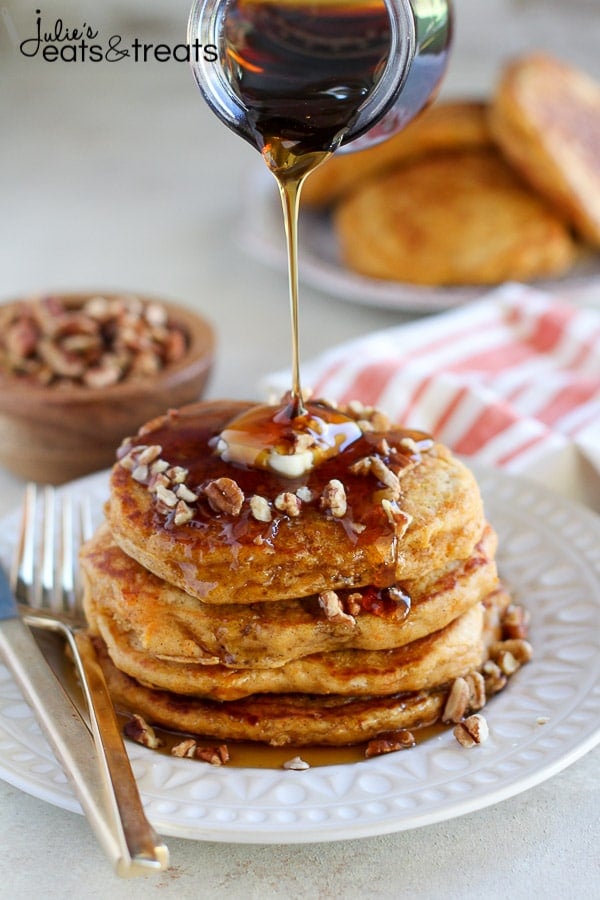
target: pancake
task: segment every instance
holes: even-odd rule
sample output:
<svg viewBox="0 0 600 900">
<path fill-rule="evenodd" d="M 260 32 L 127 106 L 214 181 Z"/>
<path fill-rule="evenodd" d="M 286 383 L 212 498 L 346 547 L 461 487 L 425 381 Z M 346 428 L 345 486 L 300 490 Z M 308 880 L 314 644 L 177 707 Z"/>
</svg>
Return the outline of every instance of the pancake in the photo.
<svg viewBox="0 0 600 900">
<path fill-rule="evenodd" d="M 302 191 L 302 202 L 304 206 L 321 207 L 332 204 L 370 178 L 407 161 L 433 152 L 453 150 L 459 148 L 488 146 L 491 142 L 487 119 L 487 107 L 483 102 L 473 101 L 439 101 L 431 106 L 399 133 L 371 148 L 365 150 L 336 155 L 310 174 L 305 182 Z"/>
<path fill-rule="evenodd" d="M 230 668 L 223 666 L 169 661 L 147 654 L 136 647 L 128 632 L 121 631 L 114 618 L 109 613 L 92 608 L 88 613 L 91 629 L 101 636 L 115 665 L 144 685 L 187 696 L 200 696 L 223 701 L 234 700 L 256 693 L 284 693 L 337 694 L 346 696 L 379 695 L 427 689 L 438 686 L 481 665 L 484 651 L 483 642 L 484 617 L 482 604 L 477 604 L 441 630 L 396 649 L 381 651 L 370 651 L 347 649 L 304 657 L 275 668 Z"/>
<path fill-rule="evenodd" d="M 396 693 L 386 696 L 350 696 L 294 694 L 255 694 L 239 700 L 223 702 L 178 694 L 145 686 L 116 667 L 112 661 L 102 640 L 96 636 L 94 642 L 112 697 L 119 708 L 142 715 L 147 722 L 172 730 L 219 740 L 258 741 L 276 746 L 293 745 L 343 746 L 367 741 L 386 732 L 402 729 L 416 729 L 433 724 L 441 719 L 451 688 L 451 683 L 427 690 Z M 497 624 L 510 600 L 503 588 L 489 594 L 485 606 L 483 640 L 486 649 L 499 635 Z M 481 698 L 476 706 L 472 697 L 473 710 L 480 708 Z M 467 671 L 467 680 L 474 676 Z"/>
<path fill-rule="evenodd" d="M 532 53 L 515 60 L 504 69 L 490 105 L 490 127 L 496 141 L 510 162 L 526 180 L 554 205 L 577 229 L 583 237 L 596 246 L 600 246 L 600 84 L 577 69 L 544 53 Z"/>
<path fill-rule="evenodd" d="M 81 567 L 84 578 L 84 604 L 90 622 L 98 615 L 112 617 L 117 629 L 128 634 L 128 640 L 137 651 L 168 662 L 188 662 L 229 667 L 277 667 L 305 656 L 349 647 L 365 650 L 383 650 L 402 646 L 444 627 L 492 591 L 498 581 L 494 556 L 497 540 L 493 531 L 488 525 L 472 556 L 465 561 L 453 562 L 443 569 L 395 586 L 393 593 L 372 588 L 347 590 L 339 593 L 342 609 L 353 611 L 351 616 L 327 618 L 317 597 L 271 603 L 213 605 L 204 603 L 148 572 L 116 546 L 105 523 L 81 551 Z"/>
<path fill-rule="evenodd" d="M 106 517 L 114 539 L 124 552 L 160 578 L 207 603 L 240 604 L 298 599 L 327 591 L 371 585 L 380 588 L 411 579 L 456 560 L 467 560 L 482 535 L 484 524 L 483 506 L 474 475 L 444 447 L 422 434 L 391 427 L 383 432 L 366 430 L 344 452 L 322 462 L 298 478 L 290 479 L 274 472 L 226 462 L 214 452 L 215 440 L 235 415 L 252 408 L 252 403 L 216 401 L 191 405 L 147 424 L 121 451 L 121 461 L 113 467 Z M 194 495 L 186 522 L 178 525 L 174 508 L 162 508 L 161 495 L 176 503 L 174 491 L 158 493 L 152 467 L 159 462 L 168 472 L 185 473 L 184 488 Z M 342 516 L 323 509 L 323 499 L 329 486 L 342 483 L 347 501 Z M 240 502 L 217 512 L 207 491 L 216 484 L 223 484 Z M 278 497 L 293 493 L 297 505 L 302 495 L 300 516 L 278 507 Z M 251 499 L 259 496 L 268 508 L 269 521 L 256 518 Z M 155 458 L 150 466 L 138 464 L 148 453 Z M 170 482 L 175 491 L 182 485 Z"/>
<path fill-rule="evenodd" d="M 335 209 L 333 221 L 343 261 L 351 269 L 365 276 L 423 285 L 492 284 L 510 280 L 531 280 L 562 275 L 573 263 L 579 253 L 568 227 L 548 202 L 533 193 L 494 149 L 439 154 L 411 163 L 369 182 L 342 201 Z"/>
<path fill-rule="evenodd" d="M 300 695 L 261 695 L 230 703 L 185 697 L 144 687 L 115 667 L 99 642 L 99 655 L 111 694 L 117 705 L 125 709 L 134 710 L 152 724 L 183 732 L 221 740 L 242 740 L 264 742 L 275 746 L 294 745 L 340 746 L 361 742 L 389 730 L 420 727 L 434 723 L 439 717 L 446 701 L 448 690 L 376 698 L 311 697 Z"/>
<path fill-rule="evenodd" d="M 96 640 L 97 651 L 114 703 L 122 709 L 134 711 L 151 724 L 181 732 L 219 740 L 256 741 L 278 746 L 297 745 L 343 746 L 367 740 L 389 730 L 420 727 L 434 723 L 439 717 L 446 701 L 448 690 L 374 698 L 311 697 L 304 695 L 257 695 L 235 702 L 226 703 L 184 696 L 145 687 L 118 669 L 112 662 L 101 641 Z"/>
</svg>

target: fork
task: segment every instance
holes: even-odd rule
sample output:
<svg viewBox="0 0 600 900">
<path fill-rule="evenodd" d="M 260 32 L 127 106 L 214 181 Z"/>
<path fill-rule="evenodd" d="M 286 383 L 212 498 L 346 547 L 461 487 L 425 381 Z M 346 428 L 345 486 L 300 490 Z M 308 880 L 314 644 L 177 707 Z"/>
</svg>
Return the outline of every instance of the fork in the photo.
<svg viewBox="0 0 600 900">
<path fill-rule="evenodd" d="M 89 727 L 96 749 L 103 792 L 101 799 L 108 811 L 118 849 L 115 869 L 120 876 L 127 877 L 167 869 L 169 862 L 168 850 L 146 818 L 107 686 L 91 640 L 86 631 L 85 619 L 80 605 L 81 589 L 76 562 L 76 546 L 91 536 L 92 527 L 89 503 L 79 503 L 76 516 L 72 495 L 62 491 L 59 503 L 56 490 L 48 486 L 41 489 L 35 484 L 27 484 L 19 542 L 12 573 L 12 583 L 23 617 L 28 625 L 59 633 L 69 645 L 85 699 L 89 718 Z"/>
</svg>

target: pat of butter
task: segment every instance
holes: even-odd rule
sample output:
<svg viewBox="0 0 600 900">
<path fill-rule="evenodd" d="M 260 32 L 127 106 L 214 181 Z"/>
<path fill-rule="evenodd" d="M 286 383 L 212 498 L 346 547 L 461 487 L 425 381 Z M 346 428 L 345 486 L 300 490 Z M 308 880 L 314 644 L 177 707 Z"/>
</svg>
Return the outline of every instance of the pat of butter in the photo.
<svg viewBox="0 0 600 900">
<path fill-rule="evenodd" d="M 288 407 L 279 408 L 267 405 L 256 406 L 246 411 L 229 423 L 215 441 L 215 452 L 226 462 L 274 472 L 283 477 L 291 479 L 298 479 L 327 459 L 341 452 L 350 444 L 362 436 L 362 432 L 358 423 L 323 403 L 309 403 L 302 414 L 291 419 Z"/>
<path fill-rule="evenodd" d="M 290 454 L 281 454 L 276 451 L 272 450 L 269 455 L 267 463 L 269 468 L 275 471 L 279 474 L 289 478 L 296 478 L 301 476 L 310 470 L 313 466 L 314 458 L 313 454 L 310 450 L 306 450 Z"/>
<path fill-rule="evenodd" d="M 216 447 L 216 451 L 224 461 L 236 463 L 257 468 L 270 469 L 278 474 L 288 478 L 298 478 L 313 468 L 314 462 L 314 455 L 311 449 L 307 449 L 292 453 L 280 453 L 274 448 L 266 449 L 262 446 L 257 446 L 250 441 L 240 440 L 240 433 L 233 430 L 225 430 L 221 435 Z"/>
</svg>

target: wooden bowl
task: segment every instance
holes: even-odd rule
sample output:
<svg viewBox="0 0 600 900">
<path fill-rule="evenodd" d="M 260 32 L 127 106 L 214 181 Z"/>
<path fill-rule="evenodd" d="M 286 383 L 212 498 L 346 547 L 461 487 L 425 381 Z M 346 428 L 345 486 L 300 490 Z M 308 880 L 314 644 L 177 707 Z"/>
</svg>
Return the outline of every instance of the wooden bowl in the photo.
<svg viewBox="0 0 600 900">
<path fill-rule="evenodd" d="M 94 388 L 76 384 L 66 387 L 46 386 L 0 370 L 0 464 L 22 478 L 48 484 L 58 484 L 110 466 L 114 463 L 118 446 L 125 437 L 135 433 L 142 424 L 167 410 L 200 399 L 212 367 L 215 349 L 215 336 L 211 325 L 199 315 L 190 310 L 158 298 L 135 294 L 144 302 L 159 303 L 167 312 L 170 321 L 183 330 L 187 338 L 186 352 L 181 359 L 152 374 L 124 380 L 108 387 Z M 70 308 L 76 308 L 92 297 L 102 296 L 110 300 L 120 295 L 102 292 L 71 294 L 52 294 Z"/>
</svg>

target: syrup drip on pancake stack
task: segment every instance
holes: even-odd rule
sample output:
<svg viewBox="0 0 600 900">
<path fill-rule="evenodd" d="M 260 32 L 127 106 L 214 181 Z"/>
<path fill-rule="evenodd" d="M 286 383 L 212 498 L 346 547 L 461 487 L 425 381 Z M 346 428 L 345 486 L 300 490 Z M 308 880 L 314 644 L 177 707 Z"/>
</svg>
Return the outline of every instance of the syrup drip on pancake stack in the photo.
<svg viewBox="0 0 600 900">
<path fill-rule="evenodd" d="M 282 407 L 258 408 L 271 424 L 270 442 L 286 459 L 267 459 L 249 438 L 254 406 L 226 400 L 194 404 L 150 422 L 122 445 L 113 469 L 105 522 L 82 550 L 86 614 L 115 702 L 155 725 L 219 740 L 255 741 L 275 745 L 350 745 L 402 729 L 416 729 L 447 718 L 457 721 L 480 707 L 507 680 L 491 658 L 508 649 L 502 622 L 511 601 L 499 583 L 495 562 L 496 536 L 486 519 L 474 475 L 443 446 L 423 434 L 393 426 L 383 413 L 354 404 L 339 410 L 318 401 L 306 404 L 301 431 L 287 427 Z M 448 713 L 449 697 L 459 678 L 470 688 L 457 716 Z M 235 448 L 235 422 L 246 422 L 246 445 Z"/>
</svg>

